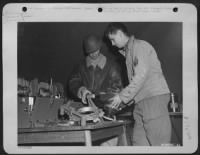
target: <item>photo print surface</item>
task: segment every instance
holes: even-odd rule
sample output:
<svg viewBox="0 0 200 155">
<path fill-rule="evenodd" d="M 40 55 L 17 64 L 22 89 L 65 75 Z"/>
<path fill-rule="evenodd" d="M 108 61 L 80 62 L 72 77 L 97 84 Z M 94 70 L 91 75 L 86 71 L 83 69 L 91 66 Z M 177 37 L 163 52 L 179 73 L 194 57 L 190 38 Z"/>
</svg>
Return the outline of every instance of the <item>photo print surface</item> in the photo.
<svg viewBox="0 0 200 155">
<path fill-rule="evenodd" d="M 97 149 L 102 153 L 113 153 L 117 152 L 128 153 L 146 152 L 147 148 L 151 152 L 162 152 L 166 149 L 167 152 L 192 152 L 197 144 L 197 127 L 195 123 L 197 119 L 197 96 L 196 79 L 197 75 L 196 71 L 197 63 L 196 57 L 197 53 L 196 18 L 196 10 L 192 5 L 156 4 L 123 4 L 13 4 L 9 4 L 4 7 L 3 26 L 3 51 L 4 105 L 4 122 L 8 120 L 12 121 L 12 124 L 4 123 L 5 150 L 13 153 L 21 152 L 32 153 L 38 152 L 43 153 L 50 152 L 63 153 L 70 152 L 72 153 L 95 152 L 97 148 L 84 146 L 84 144 L 98 146 L 101 141 L 91 139 L 96 136 L 92 133 L 93 129 L 89 128 L 83 128 L 89 130 L 89 137 L 87 132 L 72 132 L 79 130 L 72 124 L 71 135 L 67 138 L 65 138 L 67 132 L 64 126 L 56 127 L 54 123 L 63 119 L 61 115 L 60 106 L 74 97 L 69 90 L 69 80 L 76 66 L 84 59 L 86 55 L 84 47 L 84 38 L 91 34 L 98 36 L 102 40 L 101 49 L 101 53 L 108 58 L 116 63 L 121 71 L 122 83 L 124 88 L 128 86 L 130 82 L 127 71 L 125 57 L 118 52 L 119 48 L 112 46 L 113 44 L 109 39 L 105 37 L 105 30 L 110 23 L 115 22 L 121 22 L 127 27 L 130 35 L 139 40 L 148 42 L 156 52 L 160 65 L 171 95 L 169 102 L 175 102 L 179 107 L 169 107 L 170 120 L 172 124 L 171 143 L 160 146 L 145 147 L 145 150 L 131 144 L 134 140 L 131 138 L 134 127 L 130 127 L 126 130 L 128 143 L 122 151 L 121 146 L 109 147 L 104 150 L 101 146 Z M 8 137 L 11 135 L 16 139 L 10 142 Z M 186 103 L 192 100 L 192 106 Z M 132 114 L 131 107 L 127 111 Z M 118 128 L 116 128 L 116 135 L 121 135 L 117 132 Z M 86 138 L 82 140 L 78 135 Z M 98 8 L 103 9 L 100 13 Z M 110 135 L 104 134 L 105 138 Z M 45 127 L 47 130 L 40 130 Z M 177 11 L 173 10 L 178 7 Z M 72 146 L 76 146 L 75 150 Z M 23 132 L 23 139 L 21 136 Z M 27 147 L 31 149 L 24 149 Z"/>
</svg>

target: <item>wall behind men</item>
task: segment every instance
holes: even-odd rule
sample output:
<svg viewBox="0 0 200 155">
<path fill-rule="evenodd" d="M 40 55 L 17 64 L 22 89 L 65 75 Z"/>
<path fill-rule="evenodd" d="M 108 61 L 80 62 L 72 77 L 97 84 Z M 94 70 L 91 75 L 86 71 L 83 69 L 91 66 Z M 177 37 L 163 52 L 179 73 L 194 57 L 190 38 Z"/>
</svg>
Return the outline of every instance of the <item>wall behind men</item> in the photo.
<svg viewBox="0 0 200 155">
<path fill-rule="evenodd" d="M 80 60 L 84 58 L 82 43 L 83 38 L 89 34 L 95 34 L 103 37 L 104 30 L 108 23 L 102 22 L 81 22 L 45 23 L 38 22 L 30 23 L 18 23 L 18 76 L 30 80 L 36 77 L 41 81 L 49 81 L 52 77 L 56 82 L 60 82 L 67 87 L 67 81 L 74 67 Z M 125 24 L 129 30 L 136 38 L 148 41 L 149 43 L 153 45 L 161 62 L 162 68 L 168 84 L 171 91 L 177 93 L 178 97 L 181 103 L 182 97 L 182 23 L 158 22 L 127 22 Z M 122 64 L 123 64 L 121 56 L 117 53 L 116 48 L 111 48 L 108 44 L 104 44 L 102 48 L 104 54 L 111 57 Z M 126 68 L 122 67 L 124 77 L 126 77 Z"/>
</svg>

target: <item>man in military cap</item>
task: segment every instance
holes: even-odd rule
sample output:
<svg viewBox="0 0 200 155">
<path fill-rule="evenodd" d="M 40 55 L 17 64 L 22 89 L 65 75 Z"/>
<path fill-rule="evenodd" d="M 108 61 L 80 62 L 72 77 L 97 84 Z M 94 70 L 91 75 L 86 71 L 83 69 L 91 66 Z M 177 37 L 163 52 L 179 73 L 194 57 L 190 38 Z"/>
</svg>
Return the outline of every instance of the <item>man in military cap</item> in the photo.
<svg viewBox="0 0 200 155">
<path fill-rule="evenodd" d="M 69 88 L 70 92 L 71 92 L 80 99 L 83 101 L 81 102 L 86 104 L 86 96 L 89 94 L 98 94 L 103 92 L 107 93 L 108 92 L 115 92 L 119 91 L 122 87 L 121 77 L 119 68 L 115 62 L 104 55 L 102 54 L 101 49 L 102 42 L 100 38 L 97 36 L 93 35 L 89 35 L 84 39 L 83 43 L 86 54 L 86 58 L 82 61 L 79 64 L 74 70 L 69 81 Z"/>
<path fill-rule="evenodd" d="M 114 61 L 103 55 L 101 50 L 102 42 L 100 38 L 98 36 L 94 35 L 89 35 L 83 40 L 83 44 L 86 55 L 85 59 L 81 61 L 77 67 L 74 70 L 70 78 L 69 83 L 69 89 L 72 94 L 81 100 L 83 104 L 87 104 L 87 96 L 88 94 L 92 94 L 97 95 L 103 93 L 111 93 L 118 92 L 121 90 L 122 86 L 120 71 L 117 65 Z M 103 144 L 104 145 L 116 145 L 116 139 Z M 95 104 L 99 104 L 97 106 L 101 108 L 104 106 L 102 102 L 101 103 L 95 102 Z"/>
</svg>

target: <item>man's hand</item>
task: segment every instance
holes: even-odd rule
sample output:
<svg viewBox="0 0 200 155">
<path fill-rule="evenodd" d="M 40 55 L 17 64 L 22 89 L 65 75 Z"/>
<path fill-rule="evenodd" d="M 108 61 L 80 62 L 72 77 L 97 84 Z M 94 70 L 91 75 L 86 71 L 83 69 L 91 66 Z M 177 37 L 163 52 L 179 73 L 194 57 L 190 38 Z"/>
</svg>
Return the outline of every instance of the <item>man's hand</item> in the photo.
<svg viewBox="0 0 200 155">
<path fill-rule="evenodd" d="M 87 95 L 92 94 L 87 88 L 83 87 L 81 87 L 80 89 L 79 87 L 78 96 L 84 104 L 87 104 Z"/>
<path fill-rule="evenodd" d="M 92 94 L 89 90 L 86 89 L 83 93 L 83 94 L 81 99 L 84 104 L 87 104 L 87 95 Z"/>
<path fill-rule="evenodd" d="M 119 94 L 116 94 L 115 96 L 109 99 L 110 104 L 109 107 L 111 107 L 113 109 L 118 109 L 119 106 L 122 101 L 119 96 Z"/>
</svg>

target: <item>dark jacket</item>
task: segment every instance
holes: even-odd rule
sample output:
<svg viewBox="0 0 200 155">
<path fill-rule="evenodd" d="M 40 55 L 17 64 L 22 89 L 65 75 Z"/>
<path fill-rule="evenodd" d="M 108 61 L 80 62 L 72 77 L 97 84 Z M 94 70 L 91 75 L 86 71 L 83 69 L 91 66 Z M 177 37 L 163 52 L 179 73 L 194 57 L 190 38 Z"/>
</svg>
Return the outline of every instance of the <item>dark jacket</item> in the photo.
<svg viewBox="0 0 200 155">
<path fill-rule="evenodd" d="M 87 68 L 86 62 L 85 60 L 81 61 L 81 63 L 77 66 L 72 74 L 70 79 L 69 82 L 69 89 L 71 93 L 75 96 L 77 96 L 78 91 L 80 87 L 84 86 L 85 87 L 94 94 L 96 95 L 100 93 L 100 92 L 104 92 L 108 93 L 118 91 L 122 89 L 122 84 L 120 70 L 117 64 L 112 60 L 108 58 L 107 57 L 106 63 L 103 69 L 102 69 L 98 66 L 96 66 L 95 70 L 92 66 L 88 67 Z"/>
</svg>

